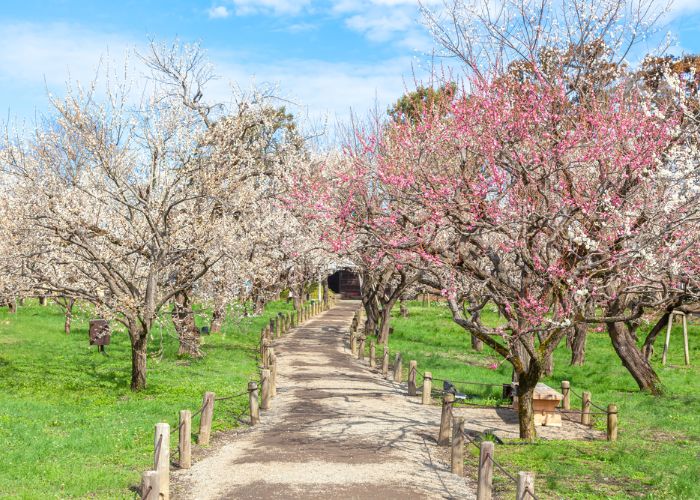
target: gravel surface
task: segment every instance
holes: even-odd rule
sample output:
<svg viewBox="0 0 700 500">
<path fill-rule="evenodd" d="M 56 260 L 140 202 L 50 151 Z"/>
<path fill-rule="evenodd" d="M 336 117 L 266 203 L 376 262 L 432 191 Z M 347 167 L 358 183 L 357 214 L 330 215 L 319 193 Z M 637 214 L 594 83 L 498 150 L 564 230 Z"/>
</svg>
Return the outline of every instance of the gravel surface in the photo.
<svg viewBox="0 0 700 500">
<path fill-rule="evenodd" d="M 360 306 L 358 301 L 341 301 L 335 308 L 318 316 L 276 342 L 274 346 L 278 361 L 278 393 L 270 410 L 261 412 L 262 424 L 248 430 L 217 435 L 211 449 L 188 470 L 173 472 L 173 497 L 202 499 L 219 498 L 278 498 L 282 499 L 341 498 L 363 499 L 474 498 L 475 494 L 463 479 L 449 473 L 449 464 L 436 457 L 447 455 L 434 444 L 441 414 L 439 406 L 421 406 L 418 398 L 407 398 L 404 387 L 384 379 L 364 363 L 352 358 L 347 350 L 347 334 L 354 311 Z"/>
</svg>

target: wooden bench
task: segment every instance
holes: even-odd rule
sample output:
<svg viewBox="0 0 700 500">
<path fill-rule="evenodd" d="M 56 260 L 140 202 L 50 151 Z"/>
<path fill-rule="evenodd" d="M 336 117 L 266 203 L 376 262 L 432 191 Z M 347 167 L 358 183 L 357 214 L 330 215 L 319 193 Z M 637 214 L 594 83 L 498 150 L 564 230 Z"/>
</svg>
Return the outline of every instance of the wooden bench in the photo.
<svg viewBox="0 0 700 500">
<path fill-rule="evenodd" d="M 543 383 L 538 383 L 534 389 L 533 398 L 534 422 L 536 426 L 562 427 L 561 414 L 557 413 L 556 409 L 563 398 L 562 394 Z M 518 411 L 518 399 L 516 395 L 513 399 L 513 409 Z"/>
</svg>

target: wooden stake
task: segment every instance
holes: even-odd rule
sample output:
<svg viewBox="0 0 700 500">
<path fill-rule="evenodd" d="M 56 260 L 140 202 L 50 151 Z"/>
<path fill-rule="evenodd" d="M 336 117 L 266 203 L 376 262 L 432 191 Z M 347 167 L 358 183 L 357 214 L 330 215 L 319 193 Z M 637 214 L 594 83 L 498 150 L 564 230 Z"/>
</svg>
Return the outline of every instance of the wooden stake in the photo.
<svg viewBox="0 0 700 500">
<path fill-rule="evenodd" d="M 432 372 L 424 372 L 423 378 L 422 397 L 422 405 L 430 405 L 432 402 L 431 392 L 432 388 Z"/>
<path fill-rule="evenodd" d="M 276 355 L 272 354 L 270 362 L 270 397 L 275 397 L 277 393 L 276 384 L 277 372 L 277 368 Z"/>
<path fill-rule="evenodd" d="M 384 349 L 382 364 L 382 373 L 385 378 L 388 378 L 389 356 L 389 348 L 385 344 Z"/>
<path fill-rule="evenodd" d="M 169 500 L 169 481 L 170 459 L 170 425 L 166 423 L 159 423 L 155 425 L 154 448 L 154 470 L 158 473 L 159 479 L 160 499 Z"/>
<path fill-rule="evenodd" d="M 590 425 L 591 397 L 591 393 L 588 391 L 582 391 L 582 405 L 581 424 L 586 425 Z"/>
<path fill-rule="evenodd" d="M 360 360 L 364 360 L 365 356 L 365 343 L 366 341 L 364 336 L 361 336 L 360 339 L 359 346 L 359 350 L 358 357 Z"/>
<path fill-rule="evenodd" d="M 207 445 L 209 442 L 213 417 L 215 393 L 211 392 L 205 392 L 203 399 L 203 410 L 200 417 L 200 425 L 198 439 L 198 444 L 203 445 Z"/>
<path fill-rule="evenodd" d="M 351 332 L 350 337 L 350 342 L 351 354 L 356 357 L 357 351 L 357 347 L 356 336 L 355 332 Z"/>
<path fill-rule="evenodd" d="M 248 385 L 250 414 L 251 426 L 257 425 L 260 421 L 259 412 L 258 391 L 258 387 L 256 382 L 249 382 Z"/>
<path fill-rule="evenodd" d="M 670 338 L 673 320 L 674 315 L 672 311 L 668 319 L 666 336 L 662 356 L 662 365 L 666 365 L 667 353 L 670 342 Z"/>
<path fill-rule="evenodd" d="M 374 341 L 370 341 L 369 367 L 370 366 L 372 368 L 376 367 L 376 346 Z"/>
<path fill-rule="evenodd" d="M 141 500 L 161 500 L 160 492 L 159 475 L 157 471 L 153 470 L 149 470 L 144 472 L 142 476 L 141 489 Z"/>
<path fill-rule="evenodd" d="M 518 473 L 518 477 L 516 497 L 517 500 L 525 500 L 534 499 L 535 489 L 535 477 L 534 473 L 522 471 Z"/>
<path fill-rule="evenodd" d="M 263 347 L 262 360 L 263 368 L 268 368 L 269 366 L 269 351 L 271 348 L 271 341 L 267 339 L 266 338 L 263 342 Z"/>
<path fill-rule="evenodd" d="M 565 410 L 570 410 L 570 382 L 565 380 L 561 382 L 561 388 L 563 397 L 562 402 L 562 408 Z"/>
<path fill-rule="evenodd" d="M 417 394 L 416 384 L 417 364 L 417 360 L 409 360 L 408 387 L 408 396 L 416 396 Z"/>
<path fill-rule="evenodd" d="M 609 404 L 607 410 L 607 441 L 617 441 L 618 417 L 618 413 L 617 406 L 613 404 Z"/>
<path fill-rule="evenodd" d="M 182 469 L 189 469 L 191 466 L 191 410 L 181 410 L 179 414 L 179 436 L 178 434 L 179 466 Z"/>
<path fill-rule="evenodd" d="M 451 472 L 460 476 L 464 475 L 464 417 L 459 417 L 454 419 L 453 418 L 452 437 L 451 462 Z"/>
<path fill-rule="evenodd" d="M 493 464 L 492 460 L 494 452 L 494 443 L 490 441 L 482 441 L 480 447 L 477 493 L 477 500 L 491 500 L 493 491 Z"/>
<path fill-rule="evenodd" d="M 270 369 L 262 369 L 261 372 L 261 400 L 261 409 L 265 410 L 269 409 L 270 405 Z"/>
<path fill-rule="evenodd" d="M 687 322 L 687 318 L 686 314 L 682 314 L 683 329 L 684 349 L 685 365 L 690 365 L 689 354 L 688 339 Z"/>
<path fill-rule="evenodd" d="M 443 401 L 441 417 L 441 421 L 437 443 L 440 446 L 446 446 L 450 444 L 450 427 L 452 416 L 452 407 L 455 397 L 453 393 L 446 393 L 443 397 Z"/>
<path fill-rule="evenodd" d="M 402 379 L 402 361 L 401 354 L 397 352 L 395 359 L 395 361 L 393 371 L 394 381 L 400 383 L 401 383 Z"/>
</svg>

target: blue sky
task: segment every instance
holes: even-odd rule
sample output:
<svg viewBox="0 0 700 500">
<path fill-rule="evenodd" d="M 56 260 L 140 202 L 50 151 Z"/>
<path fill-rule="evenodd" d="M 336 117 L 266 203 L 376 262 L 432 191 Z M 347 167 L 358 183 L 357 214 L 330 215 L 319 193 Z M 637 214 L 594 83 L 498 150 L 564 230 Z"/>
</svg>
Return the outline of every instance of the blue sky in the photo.
<svg viewBox="0 0 700 500">
<path fill-rule="evenodd" d="M 376 99 L 382 108 L 399 97 L 412 82 L 414 73 L 422 74 L 433 43 L 420 23 L 415 0 L 217 0 L 213 1 L 153 0 L 92 1 L 86 0 L 3 0 L 0 12 L 0 110 L 5 116 L 27 118 L 47 110 L 46 89 L 60 94 L 68 79 L 86 82 L 93 77 L 101 56 L 120 57 L 129 49 L 145 47 L 149 36 L 165 42 L 177 37 L 186 42 L 199 41 L 206 48 L 220 78 L 210 91 L 213 97 L 223 96 L 228 90 L 227 82 L 233 80 L 245 87 L 251 84 L 277 84 L 277 94 L 303 106 L 312 117 L 345 118 L 350 108 L 361 113 L 371 107 Z M 678 0 L 669 15 L 667 29 L 679 40 L 675 51 L 700 52 L 700 0 Z"/>
</svg>

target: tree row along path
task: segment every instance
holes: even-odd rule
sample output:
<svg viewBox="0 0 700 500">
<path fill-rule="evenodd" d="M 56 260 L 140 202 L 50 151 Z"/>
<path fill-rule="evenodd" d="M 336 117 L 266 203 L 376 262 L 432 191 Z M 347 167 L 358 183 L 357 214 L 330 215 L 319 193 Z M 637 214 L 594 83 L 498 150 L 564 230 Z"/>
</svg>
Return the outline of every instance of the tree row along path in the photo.
<svg viewBox="0 0 700 500">
<path fill-rule="evenodd" d="M 272 409 L 262 412 L 261 424 L 245 431 L 220 435 L 210 451 L 190 469 L 174 473 L 174 498 L 218 498 L 250 499 L 255 498 L 356 498 L 406 499 L 433 498 L 474 498 L 474 493 L 461 478 L 450 473 L 448 464 L 437 458 L 435 440 L 439 426 L 440 408 L 421 406 L 419 399 L 405 397 L 405 387 L 385 380 L 365 364 L 350 356 L 346 341 L 352 317 L 360 304 L 356 301 L 340 301 L 336 307 L 318 316 L 281 339 L 274 341 L 278 363 L 278 394 L 272 401 Z"/>
</svg>

